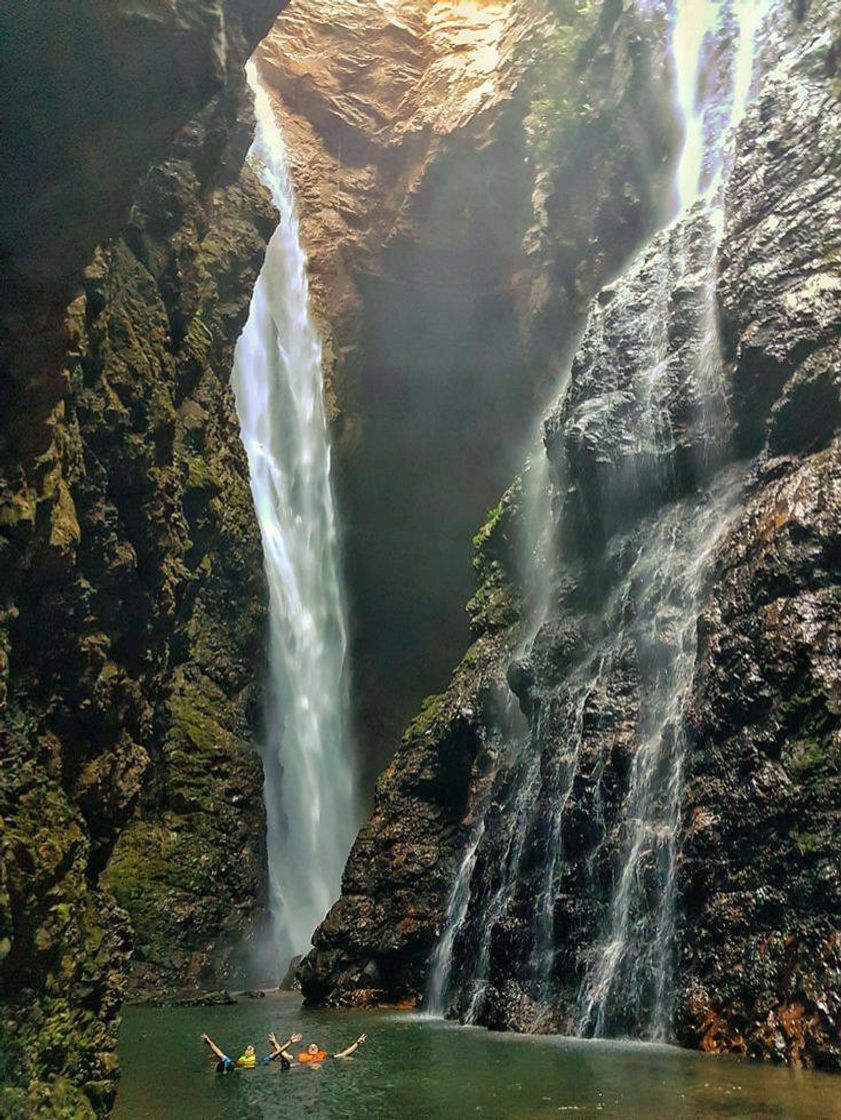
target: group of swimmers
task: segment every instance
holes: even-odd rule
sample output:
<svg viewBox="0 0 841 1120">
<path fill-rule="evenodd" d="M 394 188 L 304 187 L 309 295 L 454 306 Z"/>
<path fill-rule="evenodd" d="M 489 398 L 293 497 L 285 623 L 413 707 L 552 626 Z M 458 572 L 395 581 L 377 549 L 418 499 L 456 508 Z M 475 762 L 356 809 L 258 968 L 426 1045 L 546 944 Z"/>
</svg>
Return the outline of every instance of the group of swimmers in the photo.
<svg viewBox="0 0 841 1120">
<path fill-rule="evenodd" d="M 293 1056 L 289 1048 L 302 1041 L 303 1035 L 294 1032 L 283 1044 L 278 1043 L 275 1033 L 271 1032 L 268 1037 L 272 1052 L 257 1058 L 254 1045 L 248 1045 L 240 1057 L 235 1060 L 226 1055 L 206 1033 L 202 1034 L 201 1039 L 209 1048 L 217 1060 L 216 1072 L 223 1073 L 239 1068 L 253 1068 L 258 1064 L 267 1064 L 280 1059 L 282 1068 L 289 1069 L 294 1061 L 318 1067 L 326 1058 L 343 1059 L 352 1055 L 367 1040 L 367 1035 L 363 1033 L 347 1048 L 332 1055 L 314 1043 L 309 1044 L 306 1049 Z"/>
</svg>

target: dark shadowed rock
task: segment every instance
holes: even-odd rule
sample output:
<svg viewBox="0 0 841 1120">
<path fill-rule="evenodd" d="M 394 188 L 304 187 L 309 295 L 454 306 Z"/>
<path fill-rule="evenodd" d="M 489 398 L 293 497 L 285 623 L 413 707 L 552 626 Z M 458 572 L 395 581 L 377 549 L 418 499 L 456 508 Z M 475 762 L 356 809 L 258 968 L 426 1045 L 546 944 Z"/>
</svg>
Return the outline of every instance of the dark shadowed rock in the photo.
<svg viewBox="0 0 841 1120">
<path fill-rule="evenodd" d="M 841 443 L 836 439 L 827 449 L 801 461 L 772 462 L 737 528 L 718 551 L 715 590 L 698 624 L 701 642 L 690 716 L 695 747 L 684 809 L 684 845 L 681 871 L 685 920 L 677 1019 L 682 1040 L 709 1050 L 726 1050 L 832 1067 L 839 1066 L 841 872 L 838 860 L 838 807 L 841 802 L 841 666 L 837 657 L 841 611 Z"/>
<path fill-rule="evenodd" d="M 841 872 L 838 865 L 839 759 L 839 702 L 838 622 L 841 591 L 841 468 L 838 340 L 841 335 L 841 273 L 838 213 L 841 196 L 841 106 L 827 63 L 841 30 L 830 4 L 814 4 L 799 38 L 771 72 L 745 124 L 729 189 L 720 289 L 735 366 L 736 407 L 745 443 L 768 441 L 744 516 L 719 547 L 711 601 L 699 620 L 700 654 L 690 713 L 695 747 L 684 809 L 685 842 L 681 874 L 685 916 L 676 1027 L 683 1041 L 712 1050 L 728 1050 L 834 1068 L 841 1066 L 840 987 Z"/>
<path fill-rule="evenodd" d="M 263 597 L 260 544 L 228 381 L 233 351 L 275 215 L 263 189 L 243 163 L 253 127 L 241 66 L 280 4 L 244 1 L 225 4 L 23 6 L 5 32 L 9 65 L 3 72 L 4 113 L 11 91 L 13 158 L 5 163 L 2 235 L 10 284 L 4 287 L 0 448 L 0 692 L 2 859 L 0 877 L 0 1032 L 8 1085 L 0 1105 L 80 1117 L 106 1114 L 115 1094 L 118 1015 L 134 953 L 133 988 L 207 987 L 228 980 L 241 940 L 259 922 L 265 863 L 260 764 L 251 751 L 263 649 Z"/>
</svg>

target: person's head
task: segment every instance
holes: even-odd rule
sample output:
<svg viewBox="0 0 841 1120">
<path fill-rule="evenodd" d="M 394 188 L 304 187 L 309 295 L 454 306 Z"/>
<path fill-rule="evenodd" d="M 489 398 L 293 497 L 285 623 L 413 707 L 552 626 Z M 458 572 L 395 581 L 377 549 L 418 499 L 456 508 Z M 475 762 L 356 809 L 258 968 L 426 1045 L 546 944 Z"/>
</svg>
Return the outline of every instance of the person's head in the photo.
<svg viewBox="0 0 841 1120">
<path fill-rule="evenodd" d="M 243 1057 L 248 1058 L 253 1058 L 255 1055 L 255 1050 L 253 1044 L 248 1044 L 245 1049 Z"/>
<path fill-rule="evenodd" d="M 319 1053 L 319 1046 L 314 1043 L 310 1043 L 307 1048 L 307 1052 L 312 1055 Z"/>
</svg>

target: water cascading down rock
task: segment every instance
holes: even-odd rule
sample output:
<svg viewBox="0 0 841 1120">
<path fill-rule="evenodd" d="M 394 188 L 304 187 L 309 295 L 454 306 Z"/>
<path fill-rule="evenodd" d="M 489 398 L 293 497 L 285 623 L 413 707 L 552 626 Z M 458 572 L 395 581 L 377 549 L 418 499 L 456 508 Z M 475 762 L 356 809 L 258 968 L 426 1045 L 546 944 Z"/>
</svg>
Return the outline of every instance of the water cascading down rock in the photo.
<svg viewBox="0 0 841 1120">
<path fill-rule="evenodd" d="M 280 218 L 253 294 L 249 318 L 236 350 L 233 383 L 262 539 L 270 605 L 269 667 L 265 690 L 265 726 L 261 750 L 264 766 L 271 910 L 278 961 L 282 966 L 306 949 L 313 930 L 338 894 L 342 870 L 357 824 L 356 787 L 347 726 L 346 623 L 340 573 L 337 522 L 330 475 L 330 446 L 323 402 L 321 344 L 309 315 L 307 274 L 284 145 L 268 96 L 251 63 L 249 69 L 258 123 L 251 159 L 273 196 Z"/>
<path fill-rule="evenodd" d="M 716 303 L 716 262 L 731 137 L 748 101 L 756 39 L 766 4 L 752 0 L 707 4 L 686 1 L 674 9 L 672 31 L 677 99 L 685 134 L 673 181 L 675 220 L 595 302 L 566 383 L 545 420 L 545 464 L 532 454 L 519 528 L 525 618 L 507 675 L 529 720 L 527 734 L 509 736 L 456 879 L 439 944 L 431 961 L 427 1003 L 431 1010 L 494 1026 L 661 1038 L 669 1036 L 675 947 L 676 868 L 687 746 L 684 712 L 695 666 L 696 628 L 716 544 L 740 507 L 742 471 L 730 466 L 732 430 Z M 544 479 L 543 520 L 534 516 L 534 479 Z"/>
</svg>

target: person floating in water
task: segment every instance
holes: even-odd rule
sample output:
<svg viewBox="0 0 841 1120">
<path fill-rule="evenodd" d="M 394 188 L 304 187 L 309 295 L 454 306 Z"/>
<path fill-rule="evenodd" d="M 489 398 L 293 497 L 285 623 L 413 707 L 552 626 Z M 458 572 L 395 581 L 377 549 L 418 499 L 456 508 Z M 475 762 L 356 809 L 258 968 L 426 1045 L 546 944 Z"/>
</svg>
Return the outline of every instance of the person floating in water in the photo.
<svg viewBox="0 0 841 1120">
<path fill-rule="evenodd" d="M 343 1050 L 332 1055 L 322 1049 L 315 1043 L 309 1044 L 305 1051 L 298 1053 L 297 1058 L 298 1063 L 317 1065 L 329 1058 L 342 1059 L 349 1057 L 367 1040 L 367 1035 L 362 1033 L 355 1042 Z M 288 1043 L 280 1047 L 274 1033 L 269 1033 L 269 1041 L 273 1048 L 272 1059 L 280 1056 L 282 1060 L 290 1063 L 296 1059 L 288 1050 Z M 293 1036 L 290 1041 L 300 1041 L 301 1035 Z"/>
<path fill-rule="evenodd" d="M 201 1039 L 217 1058 L 216 1072 L 223 1073 L 238 1068 L 254 1068 L 257 1063 L 256 1053 L 253 1045 L 248 1045 L 238 1059 L 234 1060 L 225 1054 L 210 1037 L 207 1033 L 202 1033 Z M 267 1064 L 280 1058 L 282 1067 L 289 1068 L 292 1059 L 286 1052 L 291 1045 L 302 1041 L 303 1035 L 293 1033 L 281 1047 L 273 1035 L 269 1036 L 273 1048 L 271 1053 L 260 1058 L 260 1064 Z"/>
</svg>

